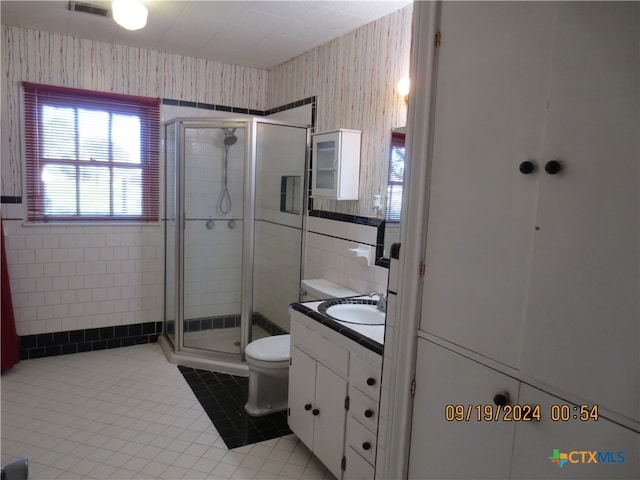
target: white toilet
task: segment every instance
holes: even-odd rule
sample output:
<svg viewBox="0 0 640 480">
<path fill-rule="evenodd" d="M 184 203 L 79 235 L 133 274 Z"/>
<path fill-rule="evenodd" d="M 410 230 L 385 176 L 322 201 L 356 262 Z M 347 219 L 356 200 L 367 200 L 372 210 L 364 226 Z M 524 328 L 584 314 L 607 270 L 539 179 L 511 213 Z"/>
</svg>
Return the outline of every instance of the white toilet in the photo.
<svg viewBox="0 0 640 480">
<path fill-rule="evenodd" d="M 249 381 L 248 400 L 244 407 L 246 412 L 252 416 L 260 416 L 285 410 L 288 403 L 288 383 L 290 348 L 290 334 L 267 337 L 252 342 L 245 348 L 245 355 L 249 370 Z M 324 279 L 311 279 L 301 281 L 303 293 L 301 301 L 310 301 L 359 295 L 358 293 Z"/>
</svg>

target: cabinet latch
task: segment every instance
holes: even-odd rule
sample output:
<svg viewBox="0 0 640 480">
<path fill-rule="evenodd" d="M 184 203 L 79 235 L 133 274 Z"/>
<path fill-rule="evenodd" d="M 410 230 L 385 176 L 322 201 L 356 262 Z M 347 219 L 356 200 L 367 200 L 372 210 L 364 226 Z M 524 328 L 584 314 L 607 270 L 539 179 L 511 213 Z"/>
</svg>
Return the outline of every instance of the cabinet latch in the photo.
<svg viewBox="0 0 640 480">
<path fill-rule="evenodd" d="M 424 277 L 425 272 L 426 270 L 426 266 L 424 261 L 423 260 L 420 264 L 419 273 L 420 277 Z"/>
<path fill-rule="evenodd" d="M 411 384 L 411 389 L 410 391 L 411 395 L 415 395 L 416 387 L 416 382 L 414 379 Z"/>
<path fill-rule="evenodd" d="M 350 407 L 350 398 L 348 395 L 345 399 L 344 406 L 345 410 L 347 410 L 348 411 Z"/>
<path fill-rule="evenodd" d="M 441 43 L 441 32 L 437 32 L 435 36 L 435 46 L 436 48 L 440 47 Z"/>
</svg>

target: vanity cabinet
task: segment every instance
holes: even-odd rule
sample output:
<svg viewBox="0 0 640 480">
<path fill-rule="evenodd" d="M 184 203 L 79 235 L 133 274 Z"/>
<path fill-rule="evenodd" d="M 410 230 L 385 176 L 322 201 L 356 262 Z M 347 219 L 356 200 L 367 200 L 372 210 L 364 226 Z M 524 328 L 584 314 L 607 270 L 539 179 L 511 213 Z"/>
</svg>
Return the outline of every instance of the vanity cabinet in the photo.
<svg viewBox="0 0 640 480">
<path fill-rule="evenodd" d="M 343 478 L 351 480 L 365 480 L 374 478 L 377 443 L 377 436 L 382 357 L 371 352 L 365 356 L 360 351 L 360 355 L 352 354 L 350 358 L 349 377 L 349 405 L 345 439 L 346 453 L 346 464 Z"/>
<path fill-rule="evenodd" d="M 569 393 L 640 425 L 639 352 L 640 348 L 639 269 L 639 153 L 638 2 L 445 2 L 442 6 L 442 37 L 439 52 L 424 288 L 421 330 L 506 366 L 555 390 Z M 502 49 L 488 54 L 487 45 Z"/>
<path fill-rule="evenodd" d="M 312 184 L 311 193 L 312 197 L 342 200 L 358 200 L 360 159 L 361 131 L 342 129 L 337 131 L 316 134 L 312 135 L 312 149 L 313 155 L 311 180 Z"/>
<path fill-rule="evenodd" d="M 296 386 L 289 389 L 289 426 L 298 436 L 314 453 L 323 464 L 335 475 L 339 478 L 341 471 L 341 462 L 343 454 L 343 434 L 345 427 L 345 415 L 344 404 L 347 392 L 347 381 L 329 369 L 318 360 L 306 354 L 298 348 L 292 346 L 291 351 L 290 383 Z"/>
<path fill-rule="evenodd" d="M 337 479 L 374 479 L 382 357 L 333 330 L 298 312 L 291 310 L 291 358 L 289 376 L 289 398 L 288 421 L 290 428 Z"/>
</svg>

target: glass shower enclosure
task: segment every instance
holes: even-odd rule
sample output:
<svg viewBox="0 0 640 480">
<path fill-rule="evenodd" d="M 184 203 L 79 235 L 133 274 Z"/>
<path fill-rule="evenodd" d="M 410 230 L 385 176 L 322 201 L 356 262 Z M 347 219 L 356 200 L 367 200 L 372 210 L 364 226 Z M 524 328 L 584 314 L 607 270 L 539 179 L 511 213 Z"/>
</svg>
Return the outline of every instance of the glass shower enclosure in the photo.
<svg viewBox="0 0 640 480">
<path fill-rule="evenodd" d="M 178 118 L 165 123 L 165 304 L 164 335 L 159 340 L 171 362 L 235 374 L 247 373 L 243 363 L 245 347 L 251 340 L 289 330 L 288 305 L 297 300 L 301 271 L 304 191 L 309 135 L 308 127 L 252 117 L 248 118 Z"/>
</svg>

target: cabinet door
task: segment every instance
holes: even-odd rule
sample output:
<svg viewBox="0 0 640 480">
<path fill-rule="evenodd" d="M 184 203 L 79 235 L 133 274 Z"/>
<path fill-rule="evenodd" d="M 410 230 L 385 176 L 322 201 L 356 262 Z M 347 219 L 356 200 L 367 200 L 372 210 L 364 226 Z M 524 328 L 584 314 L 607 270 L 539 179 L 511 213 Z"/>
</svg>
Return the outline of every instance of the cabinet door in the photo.
<svg viewBox="0 0 640 480">
<path fill-rule="evenodd" d="M 439 52 L 433 159 L 430 187 L 425 283 L 423 299 L 421 329 L 509 365 L 516 366 L 519 357 L 536 208 L 546 106 L 552 36 L 553 4 L 546 2 L 443 2 L 442 7 L 442 43 Z M 529 175 L 521 173 L 518 166 L 525 161 L 536 162 L 539 168 Z"/>
<path fill-rule="evenodd" d="M 315 404 L 319 412 L 314 418 L 314 435 L 313 452 L 317 457 L 336 477 L 340 478 L 342 473 L 341 464 L 344 448 L 344 438 L 346 415 L 346 411 L 344 407 L 347 390 L 347 381 L 320 364 L 317 363 Z"/>
<path fill-rule="evenodd" d="M 313 184 L 312 193 L 313 196 L 329 197 L 335 197 L 337 193 L 337 168 L 338 156 L 340 145 L 340 136 L 338 132 L 333 133 L 321 134 L 313 136 L 313 176 L 312 180 Z"/>
<path fill-rule="evenodd" d="M 553 386 L 640 421 L 640 398 L 638 393 L 640 340 L 639 279 L 639 97 L 639 65 L 638 2 L 559 2 L 551 76 L 550 102 L 544 156 L 545 160 L 561 160 L 563 169 L 555 175 L 541 174 L 539 205 L 535 236 L 530 290 L 524 339 L 522 365 L 523 372 Z"/>
<path fill-rule="evenodd" d="M 290 384 L 289 393 L 289 409 L 288 424 L 291 429 L 309 449 L 313 449 L 313 419 L 312 410 L 315 406 L 316 372 L 316 361 L 292 345 L 291 352 L 291 365 L 289 371 L 289 380 Z"/>
<path fill-rule="evenodd" d="M 514 422 L 477 420 L 476 405 L 493 405 L 493 397 L 495 393 L 509 392 L 512 403 L 517 401 L 518 382 L 513 379 L 423 339 L 418 339 L 416 373 L 416 390 L 413 406 L 409 466 L 409 479 L 485 479 L 508 478 L 512 445 L 515 427 Z M 465 410 L 465 416 L 453 421 L 446 421 L 447 405 L 461 405 Z M 466 419 L 466 407 L 471 407 L 470 419 Z"/>
<path fill-rule="evenodd" d="M 517 424 L 512 463 L 512 477 L 526 479 L 536 478 L 589 479 L 640 479 L 640 435 L 605 419 L 581 421 L 579 407 L 524 384 L 521 388 L 519 404 L 540 405 L 542 418 L 540 422 L 522 422 Z M 567 457 L 561 468 L 559 463 L 561 455 L 565 453 Z M 552 418 L 552 404 L 559 407 Z M 553 421 L 560 413 L 565 420 Z M 593 452 L 600 452 L 594 456 L 598 463 L 594 463 Z M 552 462 L 551 457 L 558 457 L 558 461 Z M 553 455 L 557 449 L 559 455 Z M 592 452 L 583 454 L 579 452 Z"/>
</svg>

